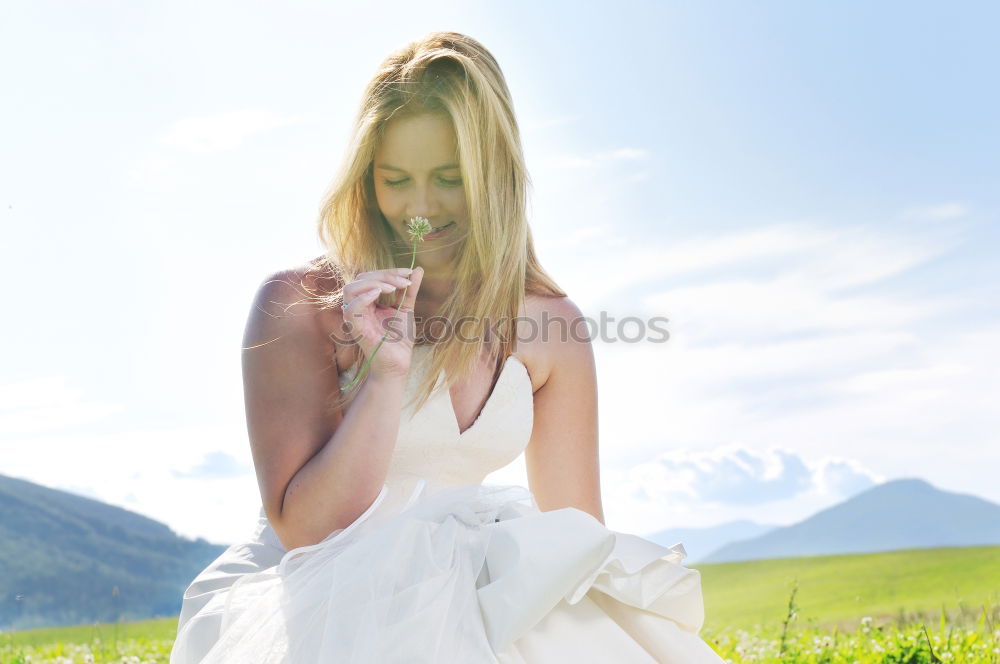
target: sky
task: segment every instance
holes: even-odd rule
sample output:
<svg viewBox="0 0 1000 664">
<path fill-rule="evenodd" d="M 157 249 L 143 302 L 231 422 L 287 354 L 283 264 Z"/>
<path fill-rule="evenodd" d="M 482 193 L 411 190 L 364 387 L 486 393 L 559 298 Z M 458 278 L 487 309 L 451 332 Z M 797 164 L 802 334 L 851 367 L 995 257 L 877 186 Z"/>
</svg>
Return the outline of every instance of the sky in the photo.
<svg viewBox="0 0 1000 664">
<path fill-rule="evenodd" d="M 0 20 L 0 266 L 6 287 L 0 371 L 0 473 L 87 496 L 161 520 L 181 536 L 231 544 L 251 535 L 261 503 L 246 432 L 239 350 L 252 296 L 265 276 L 323 253 L 314 227 L 321 197 L 346 149 L 350 125 L 365 84 L 390 51 L 435 29 L 465 32 L 495 55 L 510 87 L 532 184 L 529 218 L 542 265 L 589 318 L 667 318 L 667 342 L 624 342 L 615 334 L 593 341 L 598 373 L 602 497 L 608 528 L 641 535 L 672 527 L 708 527 L 739 518 L 785 526 L 883 481 L 919 476 L 937 487 L 1000 502 L 998 261 L 1000 201 L 1000 93 L 995 85 L 1000 7 L 993 2 L 662 2 L 568 3 L 98 2 L 41 2 L 5 3 Z M 523 456 L 485 481 L 527 484 Z M 621 336 L 643 337 L 632 322 Z"/>
</svg>

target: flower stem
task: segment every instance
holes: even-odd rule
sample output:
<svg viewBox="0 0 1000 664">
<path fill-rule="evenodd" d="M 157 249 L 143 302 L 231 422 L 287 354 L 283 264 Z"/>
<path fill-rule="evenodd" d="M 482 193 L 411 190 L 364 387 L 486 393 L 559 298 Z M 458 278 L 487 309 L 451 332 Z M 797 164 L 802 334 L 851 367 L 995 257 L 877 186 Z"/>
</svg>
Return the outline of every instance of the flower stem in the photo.
<svg viewBox="0 0 1000 664">
<path fill-rule="evenodd" d="M 340 387 L 341 392 L 349 389 L 359 381 L 365 374 L 372 360 L 384 342 L 389 332 L 388 328 L 384 335 L 357 374 L 348 384 Z M 400 297 L 400 301 L 394 314 L 393 321 L 395 321 L 408 289 L 408 284 L 404 289 Z M 417 242 L 416 236 L 413 241 L 410 270 L 412 276 L 412 270 L 415 263 L 415 257 Z"/>
</svg>

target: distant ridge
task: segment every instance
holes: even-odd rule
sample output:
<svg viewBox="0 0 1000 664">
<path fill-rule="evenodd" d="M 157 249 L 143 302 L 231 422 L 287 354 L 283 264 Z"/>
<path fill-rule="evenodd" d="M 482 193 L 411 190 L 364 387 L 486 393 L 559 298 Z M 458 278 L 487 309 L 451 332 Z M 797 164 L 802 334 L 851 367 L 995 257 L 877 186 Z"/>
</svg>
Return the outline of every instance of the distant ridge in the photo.
<svg viewBox="0 0 1000 664">
<path fill-rule="evenodd" d="M 946 547 L 990 546 L 1000 544 L 1000 506 L 975 496 L 943 491 L 917 477 L 890 481 L 871 488 L 795 524 L 778 528 L 754 537 L 725 544 L 702 559 L 704 563 L 733 562 L 751 560 Z"/>
<path fill-rule="evenodd" d="M 672 528 L 647 535 L 643 537 L 664 546 L 670 546 L 681 541 L 688 555 L 684 560 L 684 564 L 691 564 L 699 562 L 708 554 L 731 542 L 752 538 L 781 526 L 770 524 L 761 524 L 747 520 L 736 520 L 704 528 Z"/>
<path fill-rule="evenodd" d="M 67 492 L 49 488 L 21 479 L 0 474 L 0 631 L 106 622 L 175 616 L 179 613 L 183 591 L 196 574 L 218 556 L 228 546 L 180 537 L 164 524 L 125 509 Z"/>
</svg>

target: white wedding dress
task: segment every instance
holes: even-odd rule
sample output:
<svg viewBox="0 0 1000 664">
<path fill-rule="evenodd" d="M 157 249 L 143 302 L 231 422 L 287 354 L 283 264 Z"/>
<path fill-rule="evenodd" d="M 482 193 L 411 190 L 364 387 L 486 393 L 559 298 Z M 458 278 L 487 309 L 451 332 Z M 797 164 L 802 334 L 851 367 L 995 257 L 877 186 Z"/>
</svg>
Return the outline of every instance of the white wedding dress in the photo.
<svg viewBox="0 0 1000 664">
<path fill-rule="evenodd" d="M 718 664 L 725 661 L 698 635 L 705 617 L 699 571 L 681 566 L 686 553 L 681 542 L 667 548 L 635 535 L 609 530 L 591 515 L 573 507 L 540 512 L 530 491 L 523 486 L 482 484 L 485 476 L 515 460 L 528 444 L 533 422 L 533 393 L 527 369 L 513 354 L 505 363 L 493 391 L 472 427 L 461 433 L 442 374 L 432 398 L 417 412 L 405 406 L 391 465 L 380 494 L 359 518 L 317 544 L 285 551 L 262 510 L 252 538 L 229 547 L 191 582 L 185 592 L 170 664 L 396 664 L 433 663 L 630 664 L 649 663 Z M 424 346 L 416 346 L 405 398 L 409 397 L 429 359 Z M 354 377 L 357 364 L 340 376 L 344 383 Z"/>
</svg>

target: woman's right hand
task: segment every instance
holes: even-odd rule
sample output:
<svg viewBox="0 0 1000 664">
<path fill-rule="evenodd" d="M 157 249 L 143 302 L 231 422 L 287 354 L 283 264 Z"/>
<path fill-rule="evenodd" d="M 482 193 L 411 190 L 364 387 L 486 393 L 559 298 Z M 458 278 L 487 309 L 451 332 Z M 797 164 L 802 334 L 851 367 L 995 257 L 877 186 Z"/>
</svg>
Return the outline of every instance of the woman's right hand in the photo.
<svg viewBox="0 0 1000 664">
<path fill-rule="evenodd" d="M 409 268 L 389 268 L 360 273 L 355 280 L 343 287 L 343 328 L 350 342 L 356 343 L 370 360 L 367 373 L 378 376 L 406 376 L 409 371 L 414 341 L 414 305 L 423 275 L 423 267 L 416 267 L 408 279 Z M 392 306 L 378 305 L 377 300 L 382 293 L 394 293 Z M 403 293 L 401 306 L 397 294 Z M 378 347 L 384 336 L 386 340 Z"/>
</svg>

